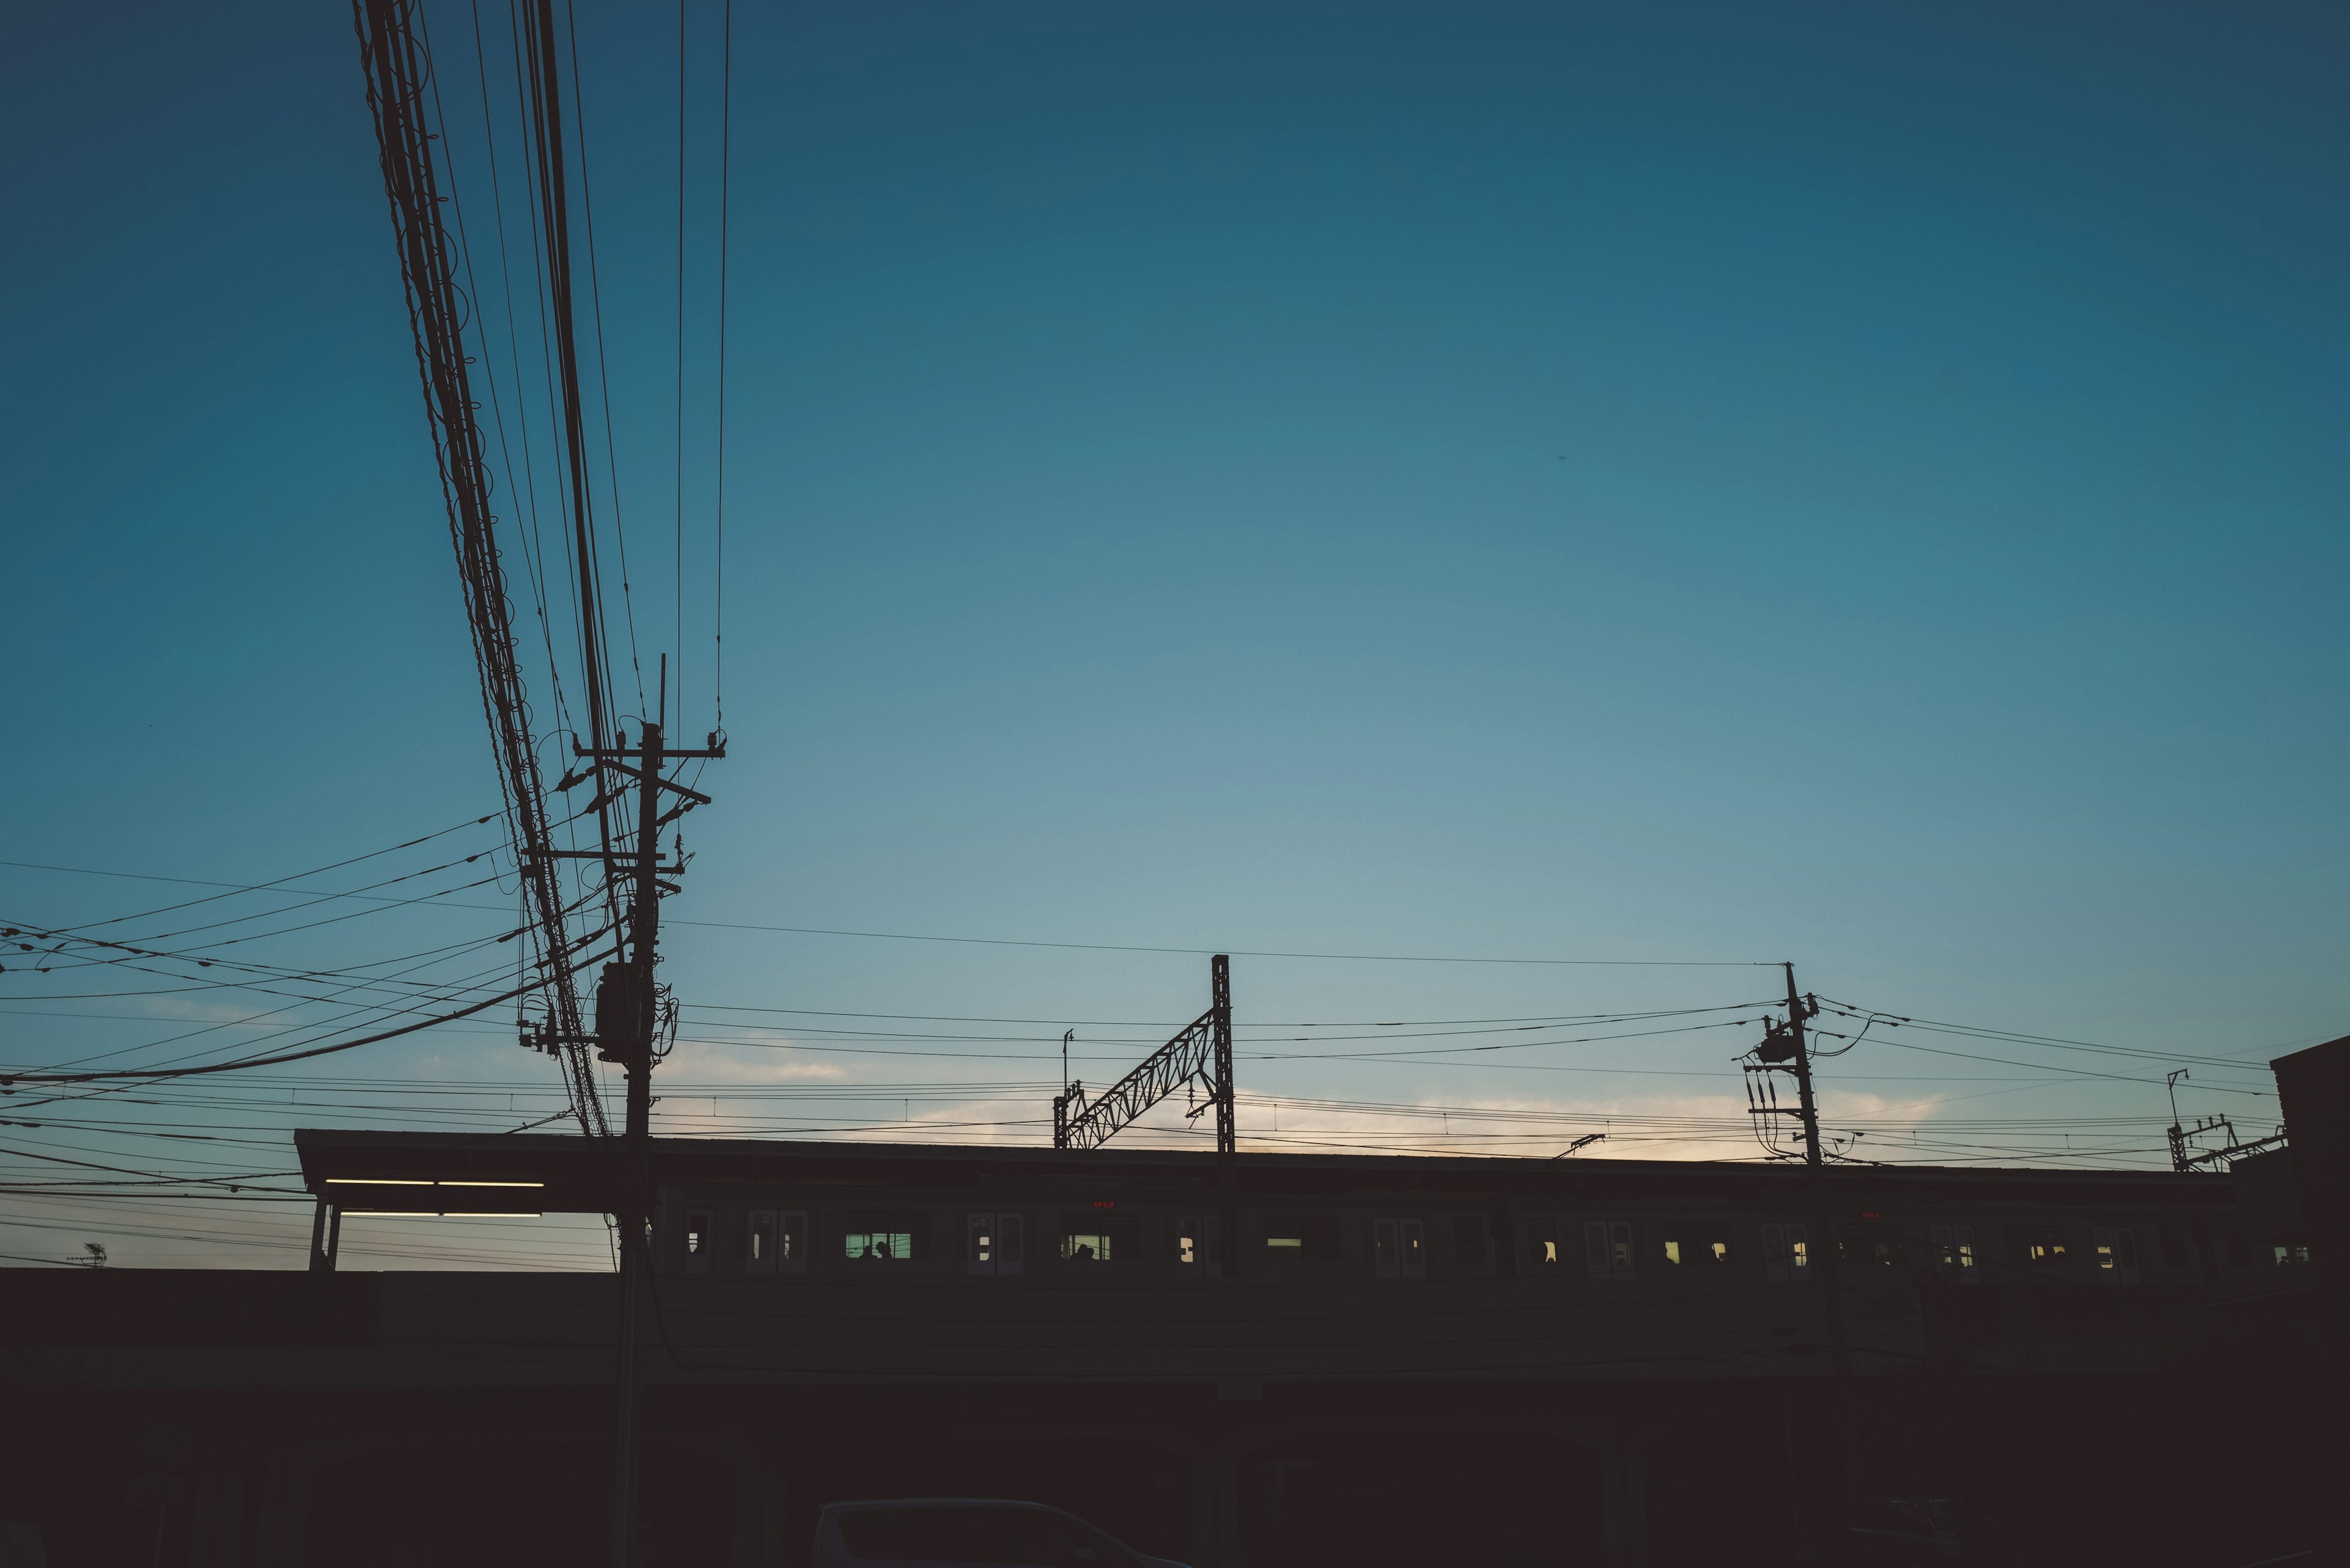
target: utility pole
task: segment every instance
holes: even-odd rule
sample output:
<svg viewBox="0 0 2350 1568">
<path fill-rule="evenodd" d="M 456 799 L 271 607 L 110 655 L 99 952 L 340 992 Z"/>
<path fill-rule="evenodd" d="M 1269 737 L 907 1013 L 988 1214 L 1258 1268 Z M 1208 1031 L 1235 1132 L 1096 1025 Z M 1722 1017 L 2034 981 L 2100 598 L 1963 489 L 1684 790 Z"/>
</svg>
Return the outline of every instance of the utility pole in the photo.
<svg viewBox="0 0 2350 1568">
<path fill-rule="evenodd" d="M 1211 958 L 1211 1030 L 1216 1088 L 1217 1140 L 1222 1181 L 1222 1272 L 1228 1277 L 1239 1275 L 1242 1251 L 1237 1192 L 1237 1141 L 1235 1092 L 1233 1086 L 1232 1027 L 1232 1000 L 1229 957 L 1219 953 Z"/>
<path fill-rule="evenodd" d="M 660 864 L 659 832 L 669 821 L 711 798 L 662 775 L 670 761 L 723 758 L 723 738 L 713 731 L 703 749 L 671 749 L 665 746 L 666 659 L 663 656 L 660 720 L 641 725 L 638 747 L 574 747 L 575 755 L 590 763 L 597 774 L 614 773 L 637 784 L 638 824 L 634 853 L 554 851 L 556 856 L 603 859 L 608 876 L 631 877 L 627 957 L 607 965 L 597 990 L 596 1020 L 599 1058 L 621 1066 L 626 1077 L 626 1112 L 614 1196 L 619 1241 L 619 1325 L 616 1377 L 617 1412 L 612 1556 L 615 1568 L 634 1568 L 638 1559 L 639 1402 L 638 1370 L 641 1278 L 648 1266 L 651 1199 L 650 1160 L 650 1080 L 662 1008 L 656 978 L 660 898 L 677 888 L 660 878 L 684 872 L 682 851 L 673 865 Z M 683 797 L 665 813 L 660 803 L 663 790 Z M 607 788 L 625 788 L 619 779 Z"/>
<path fill-rule="evenodd" d="M 1828 1197 L 1823 1146 L 1810 1067 L 1806 1021 L 1816 1012 L 1816 1002 L 1797 992 L 1792 962 L 1784 963 L 1789 1044 L 1799 1093 L 1799 1110 L 1810 1189 L 1815 1282 L 1822 1293 L 1834 1387 L 1829 1484 L 1832 1490 L 1825 1517 L 1831 1530 L 1841 1535 L 1850 1502 L 1849 1451 L 1853 1435 L 1854 1393 L 1840 1278 L 1840 1249 L 1835 1213 Z"/>
<path fill-rule="evenodd" d="M 2166 1085 L 2172 1114 L 2170 1125 L 2167 1130 L 2168 1143 L 2174 1170 L 2183 1172 L 2191 1168 L 2188 1162 L 2188 1148 L 2176 1103 L 2176 1085 L 2178 1081 L 2190 1076 L 2187 1069 L 2178 1069 L 2166 1073 Z"/>
</svg>

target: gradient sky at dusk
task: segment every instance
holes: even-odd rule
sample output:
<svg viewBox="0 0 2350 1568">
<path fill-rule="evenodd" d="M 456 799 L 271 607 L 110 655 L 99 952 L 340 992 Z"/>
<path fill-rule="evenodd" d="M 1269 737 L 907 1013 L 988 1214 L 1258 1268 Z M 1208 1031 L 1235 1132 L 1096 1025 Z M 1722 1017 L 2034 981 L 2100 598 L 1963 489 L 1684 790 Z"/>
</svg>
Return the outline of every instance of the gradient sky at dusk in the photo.
<svg viewBox="0 0 2350 1568">
<path fill-rule="evenodd" d="M 2350 23 L 2329 8 L 2109 5 L 742 5 L 735 14 L 724 722 L 735 746 L 694 817 L 681 920 L 1199 950 L 1795 962 L 1807 987 L 1891 1012 L 2207 1056 L 2180 1103 L 2268 1131 L 2267 1055 L 2349 1031 L 2344 483 L 2350 414 Z M 0 26 L 10 243 L 0 255 L 0 456 L 14 761 L 0 786 L 7 861 L 218 881 L 260 881 L 415 836 L 492 809 L 496 794 L 348 16 L 334 5 L 15 8 Z M 1044 1020 L 1001 1060 L 868 1057 L 695 1044 L 669 1070 L 677 1085 L 869 1085 L 845 1127 L 913 1116 L 916 1083 L 996 1084 L 921 1114 L 1035 1138 L 1063 1021 L 1101 1020 L 1100 1077 L 1205 1005 L 1203 958 L 825 937 L 679 925 L 664 975 L 702 1003 Z M 592 0 L 577 13 L 621 483 L 642 659 L 674 645 L 676 13 Z M 1243 1022 L 1461 1018 L 1763 1001 L 1776 971 L 1235 960 Z M 1356 1061 L 1243 1066 L 1255 1095 L 1617 1116 L 1736 1115 L 1742 1034 L 1538 1051 L 1513 1066 L 1604 1066 L 1615 1076 Z M 2159 1163 L 2162 1064 L 2003 1046 L 2022 1069 L 1876 1044 L 1839 1060 L 1829 1105 L 1855 1116 L 2115 1118 L 2116 1160 Z M 718 8 L 694 0 L 684 729 L 712 724 L 709 358 Z M 109 1234 L 121 1261 L 297 1263 L 307 1209 L 259 1220 L 0 1197 L 0 1252 L 44 1257 Z M 189 1003 L 68 999 L 14 965 L 0 980 L 1 1061 L 31 1064 L 138 1044 Z M 334 1075 L 516 1083 L 515 1120 L 553 1107 L 554 1076 L 498 1028 L 328 1059 Z M 0 916 L 61 926 L 171 902 L 168 885 L 0 866 Z M 303 934 L 279 951 L 324 966 L 494 929 L 498 912 L 426 909 Z M 452 114 L 472 85 L 469 7 L 426 0 Z M 38 1148 L 157 1168 L 153 1141 L 49 1128 Z M 150 1110 L 197 1126 L 261 1126 L 252 1103 Z M 1400 1123 L 1331 1109 L 1281 1119 L 1362 1137 Z M 752 1129 L 721 1105 L 703 1124 L 675 1092 L 662 1130 Z M 591 1262 L 601 1240 L 552 1221 L 534 1246 Z M 1623 1155 L 1738 1151 L 1619 1137 Z"/>
</svg>

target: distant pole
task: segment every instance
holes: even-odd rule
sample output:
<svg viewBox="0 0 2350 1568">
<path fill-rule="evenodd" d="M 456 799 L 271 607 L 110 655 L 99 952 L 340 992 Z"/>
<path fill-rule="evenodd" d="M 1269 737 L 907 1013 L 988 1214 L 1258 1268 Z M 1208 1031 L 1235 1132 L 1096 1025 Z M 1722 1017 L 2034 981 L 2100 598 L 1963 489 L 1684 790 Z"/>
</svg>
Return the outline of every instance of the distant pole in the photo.
<svg viewBox="0 0 2350 1568">
<path fill-rule="evenodd" d="M 1073 1029 L 1065 1032 L 1062 1053 L 1064 1068 L 1061 1091 L 1053 1103 L 1055 1137 L 1054 1147 L 1057 1149 L 1068 1147 L 1070 1112 L 1075 1097 L 1075 1090 L 1069 1076 L 1069 1047 L 1074 1033 Z"/>
<path fill-rule="evenodd" d="M 1222 1188 L 1222 1272 L 1229 1277 L 1240 1273 L 1241 1238 L 1237 1190 L 1237 1139 L 1235 1094 L 1233 1081 L 1232 1030 L 1232 999 L 1229 955 L 1218 954 L 1211 958 L 1211 1028 L 1214 1060 L 1217 1140 Z"/>
<path fill-rule="evenodd" d="M 1806 1023 L 1817 1005 L 1798 992 L 1791 961 L 1784 965 L 1787 1008 L 1809 1179 L 1816 1282 L 1822 1293 L 1833 1376 L 1833 1399 L 1827 1523 L 1840 1535 L 1850 1503 L 1849 1452 L 1853 1437 L 1854 1393 L 1839 1270 L 1840 1251 L 1835 1213 L 1828 1197 L 1822 1141 L 1809 1061 Z"/>
<path fill-rule="evenodd" d="M 2188 1069 L 2176 1069 L 2166 1074 L 2166 1085 L 2172 1115 L 2167 1136 L 2174 1171 L 2184 1172 L 2192 1169 L 2192 1163 L 2188 1156 L 2186 1139 L 2176 1106 L 2176 1084 L 2189 1077 Z"/>
</svg>

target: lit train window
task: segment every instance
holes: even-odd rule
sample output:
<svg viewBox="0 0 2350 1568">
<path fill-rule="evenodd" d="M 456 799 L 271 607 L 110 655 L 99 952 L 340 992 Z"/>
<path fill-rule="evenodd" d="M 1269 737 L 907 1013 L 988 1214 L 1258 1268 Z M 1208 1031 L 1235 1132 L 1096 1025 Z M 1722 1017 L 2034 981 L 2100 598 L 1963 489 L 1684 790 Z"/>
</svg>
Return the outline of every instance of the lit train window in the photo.
<svg viewBox="0 0 2350 1568">
<path fill-rule="evenodd" d="M 1021 1214 L 1006 1212 L 974 1212 L 966 1217 L 966 1249 L 967 1272 L 1003 1276 L 1019 1275 L 1023 1271 L 1024 1257 L 1024 1221 Z"/>
<path fill-rule="evenodd" d="M 1104 1216 L 1097 1213 L 1064 1214 L 1060 1254 L 1065 1261 L 1080 1263 L 1122 1263 L 1140 1261 L 1140 1218 L 1134 1216 Z"/>
<path fill-rule="evenodd" d="M 1936 1272 L 1968 1285 L 1979 1282 L 1980 1272 L 1972 1228 L 1967 1225 L 1936 1225 L 1929 1229 Z"/>
<path fill-rule="evenodd" d="M 1762 1226 L 1762 1251 L 1767 1279 L 1781 1282 L 1804 1282 L 1810 1278 L 1810 1258 L 1806 1226 L 1797 1223 L 1779 1223 Z"/>
<path fill-rule="evenodd" d="M 1187 1275 L 1203 1274 L 1211 1264 L 1221 1264 L 1221 1216 L 1184 1215 L 1178 1218 L 1176 1229 L 1176 1261 L 1180 1272 Z"/>
<path fill-rule="evenodd" d="M 1672 1266 L 1700 1266 L 1730 1263 L 1732 1257 L 1730 1226 L 1720 1222 L 1679 1222 L 1669 1227 L 1662 1241 L 1661 1254 L 1666 1264 Z"/>
<path fill-rule="evenodd" d="M 687 1213 L 684 1229 L 685 1271 L 689 1273 L 706 1273 L 710 1272 L 712 1250 L 711 1216 L 707 1210 L 691 1210 Z"/>
<path fill-rule="evenodd" d="M 928 1256 L 929 1214 L 920 1211 L 852 1211 L 847 1215 L 844 1236 L 844 1254 L 847 1259 L 880 1262 L 900 1262 L 919 1260 Z"/>
<path fill-rule="evenodd" d="M 1336 1216 L 1275 1215 L 1266 1220 L 1265 1245 L 1268 1256 L 1276 1261 L 1305 1262 L 1338 1262 L 1341 1258 L 1340 1222 Z"/>
</svg>

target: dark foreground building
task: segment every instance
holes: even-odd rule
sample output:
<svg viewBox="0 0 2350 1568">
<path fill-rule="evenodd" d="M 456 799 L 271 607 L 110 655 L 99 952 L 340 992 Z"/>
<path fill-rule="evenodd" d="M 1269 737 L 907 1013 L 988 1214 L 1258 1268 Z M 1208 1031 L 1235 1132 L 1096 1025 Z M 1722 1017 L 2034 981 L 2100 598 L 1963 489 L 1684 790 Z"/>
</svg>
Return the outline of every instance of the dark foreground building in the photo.
<svg viewBox="0 0 2350 1568">
<path fill-rule="evenodd" d="M 658 1277 L 645 1336 L 648 1561 L 743 1567 L 796 1562 L 820 1503 L 871 1495 L 1016 1496 L 1066 1506 L 1144 1550 L 1210 1567 L 1791 1563 L 1825 1502 L 1835 1398 L 1824 1326 L 1821 1229 L 1800 1168 L 1733 1164 L 1243 1155 L 1230 1196 L 1212 1154 L 655 1140 Z M 1854 1492 L 1887 1562 L 1940 1561 L 1937 1540 L 1980 1562 L 2230 1566 L 2312 1546 L 2339 1463 L 2333 1354 L 2291 1216 L 2221 1175 L 1846 1167 L 1826 1173 L 1853 1355 Z M 0 1515 L 38 1524 L 56 1564 L 473 1564 L 605 1561 L 616 1282 L 585 1274 L 335 1272 L 13 1272 L 0 1281 Z M 608 1210 L 610 1157 L 574 1137 L 317 1133 L 297 1137 L 309 1188 L 348 1213 Z"/>
</svg>

